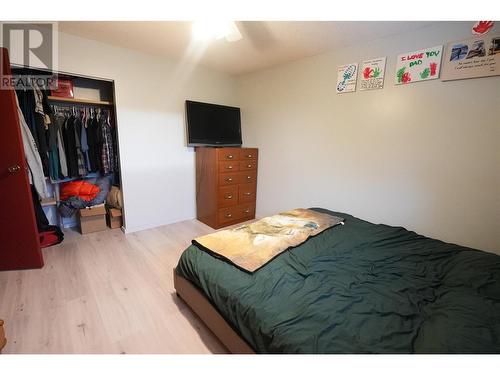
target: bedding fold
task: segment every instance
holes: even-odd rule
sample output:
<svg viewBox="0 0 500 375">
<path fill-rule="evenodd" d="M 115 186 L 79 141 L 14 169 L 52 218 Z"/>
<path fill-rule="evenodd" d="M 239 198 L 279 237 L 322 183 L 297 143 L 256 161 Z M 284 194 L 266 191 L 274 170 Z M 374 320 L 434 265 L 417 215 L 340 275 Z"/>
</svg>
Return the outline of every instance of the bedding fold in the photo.
<svg viewBox="0 0 500 375">
<path fill-rule="evenodd" d="M 224 259 L 241 269 L 248 272 L 254 272 L 262 267 L 286 250 L 301 245 L 310 237 L 317 235 L 327 229 L 339 224 L 343 223 L 343 218 L 307 209 L 296 209 L 264 218 L 254 222 L 196 238 L 192 242 L 201 249 Z"/>
</svg>

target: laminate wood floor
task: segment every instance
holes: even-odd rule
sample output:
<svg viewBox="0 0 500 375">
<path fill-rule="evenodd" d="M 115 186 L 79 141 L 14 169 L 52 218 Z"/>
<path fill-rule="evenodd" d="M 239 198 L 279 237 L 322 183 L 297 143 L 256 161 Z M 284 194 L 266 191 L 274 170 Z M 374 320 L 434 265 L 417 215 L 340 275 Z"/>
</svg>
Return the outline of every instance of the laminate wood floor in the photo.
<svg viewBox="0 0 500 375">
<path fill-rule="evenodd" d="M 0 318 L 5 320 L 5 329 L 8 342 L 2 353 L 228 353 L 225 348 L 197 316 L 175 295 L 172 272 L 182 252 L 194 237 L 213 232 L 211 228 L 196 220 L 191 220 L 125 235 L 118 229 L 83 235 L 71 230 L 65 233 L 65 240 L 59 245 L 44 249 L 45 267 L 38 270 L 0 272 Z"/>
</svg>

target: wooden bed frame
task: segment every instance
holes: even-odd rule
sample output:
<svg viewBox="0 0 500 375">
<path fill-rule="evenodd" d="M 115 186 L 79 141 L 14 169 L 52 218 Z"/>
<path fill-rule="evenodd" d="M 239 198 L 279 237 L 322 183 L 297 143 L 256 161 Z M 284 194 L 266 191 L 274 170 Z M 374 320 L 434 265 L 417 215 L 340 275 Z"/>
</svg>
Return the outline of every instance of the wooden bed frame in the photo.
<svg viewBox="0 0 500 375">
<path fill-rule="evenodd" d="M 240 354 L 255 354 L 255 352 L 236 332 L 219 313 L 207 298 L 204 293 L 197 288 L 189 281 L 176 273 L 175 269 L 173 270 L 174 286 L 177 294 L 198 316 L 227 348 L 231 353 Z"/>
</svg>

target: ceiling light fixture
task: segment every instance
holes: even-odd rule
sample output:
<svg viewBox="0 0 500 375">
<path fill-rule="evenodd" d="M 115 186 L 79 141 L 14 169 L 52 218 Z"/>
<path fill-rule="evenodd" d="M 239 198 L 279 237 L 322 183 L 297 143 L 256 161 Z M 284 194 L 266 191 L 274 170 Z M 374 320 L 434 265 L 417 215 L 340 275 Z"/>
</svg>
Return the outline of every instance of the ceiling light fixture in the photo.
<svg viewBox="0 0 500 375">
<path fill-rule="evenodd" d="M 193 36 L 196 40 L 203 41 L 207 41 L 211 39 L 218 39 L 225 38 L 227 41 L 232 42 L 242 39 L 242 36 L 237 27 L 234 21 L 225 22 L 217 21 L 195 21 L 192 25 L 192 32 Z"/>
</svg>

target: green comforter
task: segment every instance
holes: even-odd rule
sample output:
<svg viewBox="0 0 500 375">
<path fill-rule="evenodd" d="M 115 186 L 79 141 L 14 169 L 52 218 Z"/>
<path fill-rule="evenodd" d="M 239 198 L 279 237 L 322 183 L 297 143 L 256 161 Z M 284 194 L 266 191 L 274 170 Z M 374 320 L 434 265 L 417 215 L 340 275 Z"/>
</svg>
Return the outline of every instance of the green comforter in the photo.
<svg viewBox="0 0 500 375">
<path fill-rule="evenodd" d="M 373 224 L 343 213 L 317 209 L 345 218 L 345 225 L 332 228 L 281 255 L 253 274 L 247 273 L 191 245 L 183 254 L 175 271 L 200 288 L 230 325 L 259 353 L 500 353 L 500 256 L 427 238 L 399 227 Z"/>
</svg>

